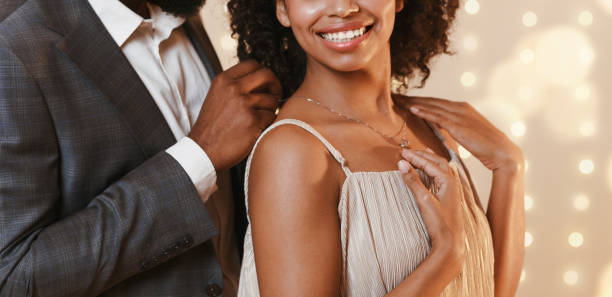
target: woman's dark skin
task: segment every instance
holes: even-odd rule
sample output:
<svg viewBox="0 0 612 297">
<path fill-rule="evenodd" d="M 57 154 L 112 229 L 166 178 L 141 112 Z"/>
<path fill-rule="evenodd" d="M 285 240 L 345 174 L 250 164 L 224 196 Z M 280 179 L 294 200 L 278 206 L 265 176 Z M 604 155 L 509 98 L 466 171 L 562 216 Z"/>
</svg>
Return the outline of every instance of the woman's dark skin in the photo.
<svg viewBox="0 0 612 297">
<path fill-rule="evenodd" d="M 510 140 L 467 104 L 392 95 L 389 38 L 392 30 L 395 13 L 403 8 L 403 3 L 390 0 L 277 0 L 277 16 L 282 25 L 290 27 L 308 56 L 307 71 L 303 83 L 282 109 L 278 119 L 295 118 L 309 123 L 324 135 L 346 158 L 351 171 L 395 171 L 399 160 L 405 160 L 400 167 L 406 182 L 416 195 L 418 204 L 432 239 L 432 251 L 420 266 L 387 296 L 438 296 L 461 269 L 465 255 L 463 220 L 459 211 L 458 181 L 449 168 L 447 151 L 422 120 L 426 119 L 440 125 L 451 147 L 458 149 L 453 137 L 494 172 L 493 184 L 487 214 L 493 235 L 495 248 L 495 297 L 514 297 L 522 264 L 523 250 L 523 154 Z M 339 221 L 337 206 L 345 176 L 339 165 L 316 138 L 296 126 L 280 126 L 263 138 L 254 154 L 249 184 L 249 204 L 256 265 L 261 296 L 339 296 L 342 272 Z M 322 46 L 316 31 L 335 22 L 375 22 L 371 34 L 359 48 L 349 53 L 334 52 Z M 330 112 L 304 100 L 303 96 L 313 98 L 343 113 L 366 122 L 389 135 L 395 135 L 406 121 L 411 149 L 400 153 L 397 143 L 390 143 L 364 125 L 345 120 Z M 424 169 L 444 189 L 434 198 L 415 177 L 414 167 Z M 421 112 L 410 112 L 408 106 L 418 106 Z"/>
</svg>

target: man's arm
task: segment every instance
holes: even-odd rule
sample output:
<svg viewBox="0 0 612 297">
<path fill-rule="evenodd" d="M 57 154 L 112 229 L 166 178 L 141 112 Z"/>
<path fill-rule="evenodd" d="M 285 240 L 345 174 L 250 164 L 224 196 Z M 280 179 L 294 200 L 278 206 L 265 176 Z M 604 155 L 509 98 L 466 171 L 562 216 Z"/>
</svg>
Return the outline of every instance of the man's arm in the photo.
<svg viewBox="0 0 612 297">
<path fill-rule="evenodd" d="M 161 152 L 111 185 L 91 201 L 87 208 L 59 220 L 56 208 L 61 201 L 59 152 L 52 120 L 38 87 L 18 58 L 6 48 L 0 46 L 0 296 L 95 296 L 117 283 L 144 270 L 152 268 L 207 240 L 217 233 L 193 184 L 181 166 L 168 154 Z M 86 201 L 92 197 L 82 197 Z"/>
</svg>

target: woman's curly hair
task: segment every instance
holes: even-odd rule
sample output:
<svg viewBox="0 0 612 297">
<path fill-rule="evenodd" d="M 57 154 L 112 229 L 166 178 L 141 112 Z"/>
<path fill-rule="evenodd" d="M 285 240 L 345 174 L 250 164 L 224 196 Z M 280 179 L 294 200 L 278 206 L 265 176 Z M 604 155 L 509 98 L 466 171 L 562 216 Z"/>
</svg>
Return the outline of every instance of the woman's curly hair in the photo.
<svg viewBox="0 0 612 297">
<path fill-rule="evenodd" d="M 239 60 L 254 59 L 274 72 L 282 83 L 285 98 L 295 92 L 304 79 L 306 68 L 306 55 L 293 35 L 291 28 L 284 27 L 278 21 L 276 15 L 276 0 L 229 0 L 228 7 L 231 18 L 231 26 L 234 38 L 238 40 L 238 56 Z M 404 8 L 397 14 L 393 31 L 390 40 L 392 77 L 398 84 L 399 89 L 404 90 L 408 88 L 410 80 L 417 75 L 421 75 L 420 87 L 424 85 L 430 74 L 428 64 L 433 56 L 444 53 L 450 54 L 449 47 L 449 31 L 455 18 L 456 12 L 459 6 L 459 0 L 395 0 L 405 2 Z"/>
</svg>

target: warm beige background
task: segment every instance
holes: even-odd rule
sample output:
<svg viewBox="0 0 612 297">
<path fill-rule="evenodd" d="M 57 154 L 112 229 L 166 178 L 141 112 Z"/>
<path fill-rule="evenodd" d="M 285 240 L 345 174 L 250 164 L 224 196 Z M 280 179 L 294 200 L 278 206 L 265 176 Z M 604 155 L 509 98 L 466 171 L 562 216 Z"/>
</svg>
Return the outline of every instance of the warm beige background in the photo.
<svg viewBox="0 0 612 297">
<path fill-rule="evenodd" d="M 526 192 L 528 243 L 523 278 L 517 297 L 555 296 L 560 297 L 612 297 L 612 147 L 610 135 L 612 105 L 607 94 L 612 92 L 611 68 L 612 36 L 612 0 L 525 0 L 503 1 L 466 0 L 459 16 L 453 35 L 455 56 L 441 58 L 434 64 L 432 76 L 426 87 L 412 93 L 469 101 L 509 135 L 523 148 L 527 159 Z M 229 36 L 223 0 L 209 0 L 202 17 L 226 68 L 235 62 L 235 43 Z M 491 176 L 475 159 L 464 155 L 471 170 L 482 199 L 487 200 Z"/>
</svg>

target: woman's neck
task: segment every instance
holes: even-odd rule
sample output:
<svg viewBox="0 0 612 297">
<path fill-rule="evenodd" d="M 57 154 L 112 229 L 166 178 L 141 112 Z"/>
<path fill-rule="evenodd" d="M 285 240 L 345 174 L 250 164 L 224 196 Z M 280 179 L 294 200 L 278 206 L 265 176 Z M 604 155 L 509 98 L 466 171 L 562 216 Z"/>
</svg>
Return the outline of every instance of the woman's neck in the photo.
<svg viewBox="0 0 612 297">
<path fill-rule="evenodd" d="M 389 118 L 394 122 L 400 118 L 395 111 L 390 87 L 391 73 L 390 56 L 381 55 L 370 62 L 367 68 L 352 72 L 343 72 L 334 70 L 315 61 L 309 60 L 304 81 L 294 96 L 311 97 L 339 111 L 365 120 L 382 117 Z"/>
</svg>

